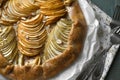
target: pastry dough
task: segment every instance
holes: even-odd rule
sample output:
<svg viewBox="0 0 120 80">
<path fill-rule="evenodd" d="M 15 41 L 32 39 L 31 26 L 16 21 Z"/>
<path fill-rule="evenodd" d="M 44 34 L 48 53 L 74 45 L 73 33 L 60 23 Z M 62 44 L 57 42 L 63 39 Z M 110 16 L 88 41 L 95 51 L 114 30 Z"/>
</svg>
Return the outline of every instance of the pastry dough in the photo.
<svg viewBox="0 0 120 80">
<path fill-rule="evenodd" d="M 84 43 L 85 38 L 87 31 L 87 27 L 85 19 L 79 4 L 77 0 L 7 0 L 7 1 L 4 5 L 0 7 L 1 8 L 0 27 L 0 73 L 6 77 L 13 80 L 48 80 L 56 75 L 72 64 L 77 58 L 82 50 Z"/>
</svg>

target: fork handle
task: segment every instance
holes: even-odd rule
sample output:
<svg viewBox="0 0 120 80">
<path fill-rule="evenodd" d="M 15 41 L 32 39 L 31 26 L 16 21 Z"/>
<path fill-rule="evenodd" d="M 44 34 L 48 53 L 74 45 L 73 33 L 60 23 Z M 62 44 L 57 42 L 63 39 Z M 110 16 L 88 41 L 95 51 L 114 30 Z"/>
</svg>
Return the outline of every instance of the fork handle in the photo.
<svg viewBox="0 0 120 80">
<path fill-rule="evenodd" d="M 120 26 L 120 22 L 115 20 L 112 20 L 111 24 L 110 22 L 111 29 L 116 28 L 114 27 Z"/>
</svg>

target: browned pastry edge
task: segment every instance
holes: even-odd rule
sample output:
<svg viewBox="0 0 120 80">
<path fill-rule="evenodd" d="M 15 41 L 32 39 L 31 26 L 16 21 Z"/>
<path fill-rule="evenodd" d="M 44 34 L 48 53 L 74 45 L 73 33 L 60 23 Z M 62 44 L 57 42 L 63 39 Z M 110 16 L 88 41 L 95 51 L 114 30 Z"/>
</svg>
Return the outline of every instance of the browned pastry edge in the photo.
<svg viewBox="0 0 120 80">
<path fill-rule="evenodd" d="M 18 65 L 14 66 L 12 65 L 7 63 L 5 59 L 6 58 L 3 58 L 0 54 L 0 61 L 1 59 L 0 64 L 5 64 L 1 66 L 0 67 L 0 73 L 4 76 L 10 79 L 15 80 L 46 80 L 42 78 L 44 77 L 42 76 L 43 74 L 43 70 L 41 66 L 40 65 L 32 66 L 29 65 L 25 66 L 16 66 Z"/>
<path fill-rule="evenodd" d="M 0 64 L 3 64 L 1 65 L 0 66 L 0 73 L 1 73 L 6 76 L 12 79 L 13 80 L 47 80 L 52 77 L 54 76 L 66 68 L 74 62 L 72 61 L 75 61 L 79 55 L 82 50 L 85 38 L 85 36 L 87 32 L 87 27 L 84 16 L 83 15 L 81 10 L 77 1 L 76 1 L 72 4 L 73 5 L 67 8 L 68 9 L 68 13 L 72 21 L 73 21 L 72 28 L 69 38 L 69 45 L 67 49 L 61 54 L 53 58 L 48 60 L 44 63 L 42 65 L 30 66 L 31 65 L 25 66 L 13 66 L 13 65 L 8 63 L 5 58 L 4 59 L 2 55 L 0 55 Z"/>
</svg>

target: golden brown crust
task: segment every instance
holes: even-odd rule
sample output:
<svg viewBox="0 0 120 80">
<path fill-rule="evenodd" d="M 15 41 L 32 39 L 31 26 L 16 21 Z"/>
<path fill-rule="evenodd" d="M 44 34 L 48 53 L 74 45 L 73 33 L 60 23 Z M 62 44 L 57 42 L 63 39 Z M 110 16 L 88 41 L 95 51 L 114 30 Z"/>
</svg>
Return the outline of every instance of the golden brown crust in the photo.
<svg viewBox="0 0 120 80">
<path fill-rule="evenodd" d="M 46 78 L 49 78 L 57 74 L 61 71 L 67 67 L 74 61 L 75 61 L 82 50 L 83 46 L 86 33 L 86 24 L 83 14 L 80 12 L 82 12 L 79 6 L 78 2 L 74 2 L 76 3 L 72 4 L 72 6 L 68 7 L 69 15 L 73 22 L 74 22 L 72 26 L 72 30 L 70 35 L 69 38 L 69 45 L 67 49 L 61 54 L 52 59 L 49 60 L 42 65 L 44 74 L 42 75 Z"/>
<path fill-rule="evenodd" d="M 3 64 L 1 65 L 0 66 L 0 73 L 9 78 L 13 80 L 47 80 L 52 77 L 56 75 L 63 70 L 73 63 L 77 58 L 82 50 L 84 43 L 85 38 L 87 31 L 87 27 L 84 16 L 77 1 L 75 1 L 72 5 L 67 7 L 67 9 L 69 16 L 73 23 L 68 42 L 69 42 L 68 46 L 65 51 L 61 54 L 60 54 L 53 58 L 46 61 L 41 65 L 25 65 L 21 66 L 17 65 L 13 65 L 9 63 L 8 62 L 0 53 L 0 64 Z"/>
</svg>

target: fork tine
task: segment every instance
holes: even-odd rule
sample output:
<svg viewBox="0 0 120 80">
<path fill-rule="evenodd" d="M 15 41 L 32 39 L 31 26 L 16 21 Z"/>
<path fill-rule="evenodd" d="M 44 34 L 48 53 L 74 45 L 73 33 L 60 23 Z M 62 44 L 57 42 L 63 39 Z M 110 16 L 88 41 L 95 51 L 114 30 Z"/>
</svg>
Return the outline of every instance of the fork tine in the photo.
<svg viewBox="0 0 120 80">
<path fill-rule="evenodd" d="M 115 6 L 114 14 L 113 15 L 113 19 L 115 19 L 117 14 L 117 8 Z"/>
<path fill-rule="evenodd" d="M 119 12 L 120 10 L 118 4 L 115 8 L 115 11 L 113 15 L 113 19 L 115 20 L 119 20 Z"/>
<path fill-rule="evenodd" d="M 117 6 L 118 14 L 118 21 L 120 21 L 120 18 L 119 20 L 120 16 L 120 6 Z"/>
<path fill-rule="evenodd" d="M 118 17 L 116 17 L 119 22 L 119 15 L 120 17 L 119 11 L 120 9 L 119 8 L 120 6 L 117 6 L 117 15 L 116 16 Z"/>
<path fill-rule="evenodd" d="M 111 29 L 115 28 L 116 26 L 120 26 L 120 5 L 116 5 L 113 16 L 112 18 L 113 18 L 112 22 L 110 23 Z"/>
<path fill-rule="evenodd" d="M 118 17 L 120 22 L 120 6 L 118 7 L 119 9 L 118 8 L 119 14 L 119 16 Z"/>
</svg>

